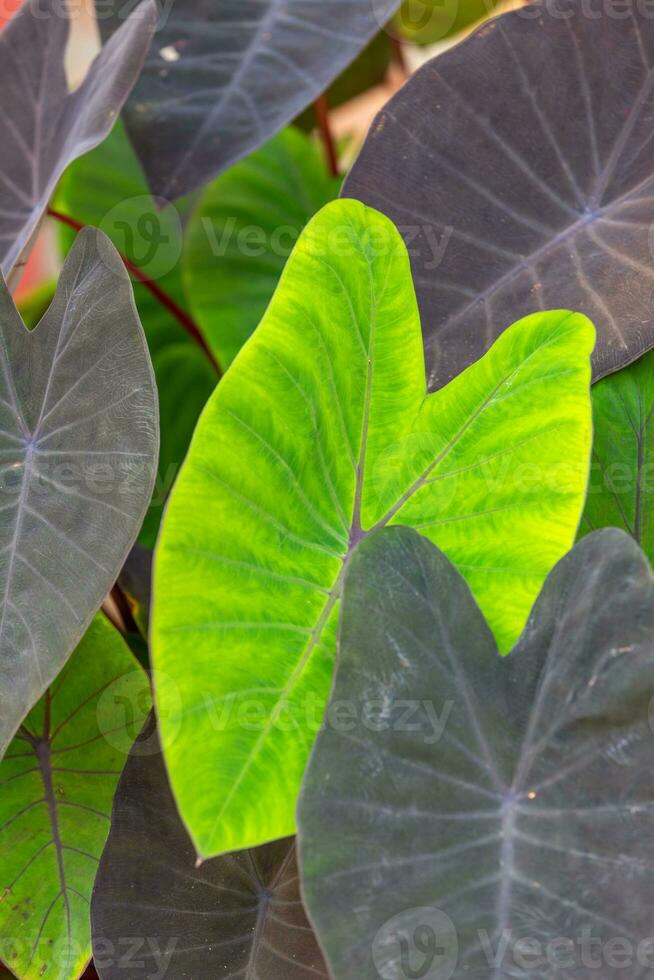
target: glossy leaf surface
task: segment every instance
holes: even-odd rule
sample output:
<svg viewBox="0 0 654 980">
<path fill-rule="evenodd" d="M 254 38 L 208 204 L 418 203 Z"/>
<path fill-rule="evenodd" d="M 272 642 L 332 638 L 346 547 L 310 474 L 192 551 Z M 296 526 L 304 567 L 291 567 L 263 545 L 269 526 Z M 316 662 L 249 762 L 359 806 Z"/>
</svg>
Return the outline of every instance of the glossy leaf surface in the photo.
<svg viewBox="0 0 654 980">
<path fill-rule="evenodd" d="M 69 93 L 63 60 L 70 31 L 66 5 L 52 0 L 28 0 L 0 33 L 0 87 L 3 99 L 0 120 L 0 144 L 3 150 L 0 165 L 0 269 L 7 278 L 32 239 L 57 183 L 67 165 L 107 136 L 141 69 L 156 24 L 156 7 L 152 0 L 146 0 L 130 18 L 123 18 L 121 27 L 93 63 L 84 82 L 73 92 Z"/>
<path fill-rule="evenodd" d="M 484 353 L 509 322 L 540 309 L 563 307 L 585 313 L 595 322 L 599 336 L 593 362 L 595 379 L 624 366 L 654 346 L 652 234 L 654 215 L 654 143 L 650 138 L 654 96 L 654 21 L 640 4 L 628 2 L 619 16 L 591 12 L 578 0 L 562 0 L 561 4 L 536 3 L 491 21 L 462 43 L 425 65 L 379 113 L 343 192 L 383 211 L 402 229 L 410 254 L 424 330 L 430 388 L 439 388 Z"/>
<path fill-rule="evenodd" d="M 311 975 L 328 980 L 322 957 L 301 903 L 294 839 L 214 859 L 197 867 L 194 849 L 177 812 L 151 722 L 137 741 L 120 780 L 114 804 L 112 827 L 96 880 L 92 910 L 95 962 L 102 980 L 118 980 L 124 976 L 125 966 L 120 961 L 120 949 L 126 949 L 125 936 L 143 936 L 137 957 L 169 980 L 206 977 L 260 977 L 266 980 L 304 980 Z"/>
<path fill-rule="evenodd" d="M 0 955 L 21 980 L 74 980 L 79 977 L 91 955 L 90 899 L 97 866 L 108 833 L 113 794 L 128 751 L 138 731 L 133 732 L 132 706 L 138 700 L 142 710 L 150 702 L 149 682 L 120 636 L 102 615 L 96 617 L 59 677 L 26 718 L 0 767 Z"/>
<path fill-rule="evenodd" d="M 59 187 L 55 203 L 57 210 L 86 224 L 99 226 L 119 249 L 149 277 L 186 313 L 190 312 L 181 277 L 182 242 L 189 209 L 186 200 L 159 210 L 148 190 L 143 173 L 121 125 L 117 124 L 107 140 L 68 169 Z M 146 547 L 154 547 L 165 502 L 185 455 L 199 414 L 215 386 L 216 374 L 205 355 L 167 308 L 140 282 L 133 281 L 134 296 L 146 336 L 157 383 L 161 423 L 161 442 L 157 480 L 153 500 L 139 534 L 139 541 Z M 67 251 L 75 237 L 69 229 L 62 227 L 62 240 Z"/>
<path fill-rule="evenodd" d="M 610 529 L 584 539 L 550 574 L 516 649 L 501 659 L 491 633 L 463 578 L 442 553 L 410 529 L 389 529 L 363 543 L 352 562 L 345 589 L 338 669 L 324 730 L 320 733 L 306 774 L 298 812 L 304 897 L 335 980 L 405 980 L 407 963 L 422 976 L 503 980 L 524 976 L 589 978 L 599 971 L 606 980 L 644 976 L 640 943 L 650 938 L 654 886 L 650 842 L 654 828 L 651 703 L 654 696 L 654 581 L 646 557 L 625 533 Z M 629 942 L 630 956 L 616 957 L 610 941 Z"/>
<path fill-rule="evenodd" d="M 608 526 L 619 527 L 632 535 L 641 546 L 650 560 L 654 560 L 654 355 L 650 353 L 628 367 L 595 385 L 592 391 L 594 435 L 589 491 L 581 525 L 582 534 Z"/>
<path fill-rule="evenodd" d="M 168 767 L 181 813 L 202 856 L 231 851 L 294 833 L 294 800 L 331 683 L 339 595 L 354 543 L 374 528 L 392 523 L 410 524 L 438 543 L 465 574 L 505 651 L 517 637 L 548 570 L 572 544 L 583 505 L 590 452 L 590 356 L 595 334 L 586 318 L 563 312 L 541 314 L 509 329 L 486 358 L 434 396 L 427 397 L 419 320 L 404 245 L 389 220 L 358 203 L 339 201 L 323 209 L 302 234 L 262 323 L 224 377 L 202 415 L 185 464 L 170 499 L 155 559 L 152 641 L 163 735 L 179 730 L 166 746 Z"/>
<path fill-rule="evenodd" d="M 134 305 L 129 279 L 114 248 L 102 234 L 89 228 L 79 235 L 62 271 L 54 301 L 34 331 L 26 330 L 4 285 L 0 290 L 0 487 L 0 756 L 23 718 L 56 677 L 110 589 L 139 530 L 153 487 L 158 444 L 158 418 L 155 386 L 146 344 Z"/>
<path fill-rule="evenodd" d="M 301 231 L 313 214 L 338 195 L 340 182 L 327 174 L 323 153 L 315 142 L 294 128 L 288 128 L 265 146 L 215 180 L 204 192 L 190 222 L 186 233 L 183 264 L 185 282 L 192 310 L 221 365 L 227 367 L 260 321 L 273 294 L 285 264 Z"/>
<path fill-rule="evenodd" d="M 171 0 L 125 114 L 127 127 L 154 194 L 170 201 L 197 188 L 271 138 L 329 86 L 384 25 L 398 5 L 399 0 L 277 0 L 227 0 L 217 5 L 206 0 Z M 105 36 L 120 23 L 121 2 L 115 0 L 109 5 L 103 3 L 99 25 Z"/>
</svg>

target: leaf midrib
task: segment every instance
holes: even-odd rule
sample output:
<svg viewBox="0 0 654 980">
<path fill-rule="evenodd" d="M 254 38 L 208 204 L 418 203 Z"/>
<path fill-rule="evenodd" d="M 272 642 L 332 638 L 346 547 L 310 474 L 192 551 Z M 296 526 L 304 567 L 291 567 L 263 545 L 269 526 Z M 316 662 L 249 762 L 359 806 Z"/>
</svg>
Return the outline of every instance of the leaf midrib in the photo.
<svg viewBox="0 0 654 980">
<path fill-rule="evenodd" d="M 22 725 L 21 734 L 31 747 L 36 759 L 44 790 L 42 802 L 46 804 L 50 823 L 51 840 L 55 850 L 60 890 L 46 910 L 33 945 L 29 966 L 31 966 L 48 919 L 59 898 L 63 899 L 66 918 L 67 939 L 68 949 L 71 947 L 72 933 L 71 914 L 64 860 L 63 843 L 60 831 L 56 797 L 54 791 L 51 760 L 51 708 L 52 696 L 49 688 L 45 695 L 43 734 L 39 737 Z"/>
<path fill-rule="evenodd" d="M 60 886 L 66 914 L 68 944 L 70 948 L 72 935 L 70 903 L 68 896 L 68 889 L 63 854 L 63 843 L 60 831 L 57 804 L 55 796 L 52 776 L 51 753 L 51 694 L 49 689 L 45 696 L 45 711 L 44 734 L 42 741 L 35 750 L 39 763 L 51 826 L 51 830 L 56 856 Z"/>
<path fill-rule="evenodd" d="M 38 419 L 31 433 L 25 420 L 14 379 L 11 362 L 5 348 L 2 352 L 3 372 L 11 383 L 12 402 L 17 423 L 23 427 L 25 434 L 25 444 L 21 447 L 24 455 L 20 492 L 16 504 L 16 522 L 9 550 L 10 552 L 0 617 L 0 650 L 3 646 L 7 609 L 11 600 L 15 563 L 18 555 L 33 468 L 32 459 L 37 453 L 37 447 L 32 441 L 38 439 L 46 404 L 50 391 L 61 349 L 61 344 L 72 298 L 83 281 L 80 278 L 82 267 L 81 265 L 72 283 L 60 321 L 56 344 L 46 382 L 42 393 Z M 43 686 L 44 680 L 37 648 L 27 627 L 30 638 L 33 660 L 37 668 L 40 686 Z M 21 337 L 34 341 L 37 336 L 36 332 L 28 332 L 18 316 L 14 324 Z M 79 321 L 72 330 L 73 335 L 79 325 Z M 16 607 L 16 613 L 23 619 L 20 612 Z M 85 279 L 90 273 L 90 269 L 86 274 Z"/>
</svg>

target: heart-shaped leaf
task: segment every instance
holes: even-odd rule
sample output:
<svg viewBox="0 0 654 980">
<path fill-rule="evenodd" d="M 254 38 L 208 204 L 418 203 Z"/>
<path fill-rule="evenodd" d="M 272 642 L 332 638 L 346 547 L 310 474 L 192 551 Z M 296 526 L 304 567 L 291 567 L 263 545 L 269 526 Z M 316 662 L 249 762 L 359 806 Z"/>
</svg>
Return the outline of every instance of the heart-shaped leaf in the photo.
<svg viewBox="0 0 654 980">
<path fill-rule="evenodd" d="M 115 629 L 101 616 L 96 617 L 58 679 L 26 718 L 0 767 L 0 956 L 21 980 L 39 980 L 46 975 L 61 980 L 76 980 L 91 956 L 90 899 L 97 866 L 109 829 L 112 798 L 126 756 L 137 733 L 133 731 L 135 705 L 137 721 L 147 712 L 150 696 L 148 679 Z"/>
<path fill-rule="evenodd" d="M 589 16 L 582 0 L 563 0 L 555 5 L 535 3 L 491 21 L 463 43 L 424 66 L 380 112 L 343 192 L 385 211 L 402 230 L 410 253 L 424 328 L 430 387 L 439 387 L 483 354 L 503 328 L 518 317 L 554 306 L 583 311 L 597 324 L 598 340 L 593 362 L 596 379 L 625 365 L 654 345 L 652 239 L 654 212 L 654 141 L 650 140 L 654 95 L 654 21 L 642 4 L 628 0 L 620 17 L 607 12 Z"/>
<path fill-rule="evenodd" d="M 69 163 L 105 138 L 139 74 L 156 25 L 156 6 L 153 0 L 147 0 L 127 19 L 95 60 L 82 84 L 73 93 L 69 92 L 65 74 L 64 61 L 69 32 L 68 7 L 56 0 L 28 0 L 0 33 L 0 86 L 3 101 L 0 119 L 0 142 L 2 149 L 0 168 L 0 268 L 7 278 L 33 237 L 58 180 Z"/>
<path fill-rule="evenodd" d="M 125 976 L 125 954 L 132 948 L 133 961 L 143 961 L 158 975 L 173 979 L 189 977 L 259 977 L 268 980 L 304 980 L 311 976 L 328 978 L 315 936 L 308 923 L 299 892 L 295 839 L 283 840 L 258 849 L 225 856 L 198 865 L 194 849 L 177 813 L 153 725 L 149 722 L 130 755 L 116 793 L 110 833 L 97 876 L 92 905 L 94 961 L 102 980 L 119 980 Z M 142 937 L 136 949 L 133 936 Z"/>
<path fill-rule="evenodd" d="M 464 572 L 505 650 L 515 640 L 549 569 L 573 543 L 586 489 L 590 447 L 590 355 L 595 333 L 586 318 L 563 312 L 537 315 L 505 332 L 487 357 L 435 396 L 427 397 L 419 319 L 404 244 L 390 220 L 356 202 L 339 201 L 325 207 L 304 230 L 260 327 L 235 360 L 204 411 L 166 512 L 155 560 L 152 641 L 163 734 L 182 723 L 180 734 L 166 746 L 168 767 L 181 812 L 202 855 L 233 851 L 294 833 L 294 800 L 331 683 L 338 605 L 343 576 L 356 542 L 373 528 L 407 522 L 437 542 Z"/>
<path fill-rule="evenodd" d="M 180 257 L 185 223 L 188 219 L 189 203 L 181 200 L 174 205 L 158 210 L 148 190 L 144 176 L 122 126 L 119 122 L 102 144 L 69 167 L 59 186 L 55 202 L 58 211 L 83 223 L 101 227 L 117 248 L 150 278 L 186 313 L 190 312 L 182 281 Z M 158 389 L 161 425 L 161 441 L 157 481 L 152 502 L 139 533 L 140 544 L 154 548 L 164 505 L 187 450 L 199 414 L 216 384 L 217 376 L 205 354 L 184 330 L 169 310 L 141 282 L 133 281 L 134 295 L 147 340 Z M 61 240 L 67 250 L 74 239 L 71 230 L 61 225 Z"/>
<path fill-rule="evenodd" d="M 89 228 L 80 234 L 65 263 L 53 303 L 34 331 L 26 330 L 4 284 L 0 288 L 0 486 L 2 490 L 0 514 L 0 756 L 26 714 L 58 674 L 111 587 L 138 532 L 151 495 L 155 475 L 158 434 L 156 392 L 146 345 L 135 309 L 129 279 L 114 248 L 100 232 Z"/>
<path fill-rule="evenodd" d="M 645 976 L 635 948 L 651 936 L 654 881 L 650 842 L 654 831 L 654 783 L 651 703 L 654 695 L 654 581 L 647 561 L 637 545 L 620 530 L 605 530 L 583 540 L 550 574 L 518 645 L 506 660 L 498 657 L 493 637 L 464 580 L 444 555 L 412 530 L 388 529 L 363 544 L 352 562 L 345 589 L 336 680 L 327 715 L 305 777 L 298 813 L 304 898 L 335 980 L 404 980 L 403 963 L 424 971 L 410 975 L 460 978 L 575 977 L 634 978 Z M 632 961 L 596 959 L 613 939 L 630 943 Z M 593 933 L 595 972 L 582 958 Z"/>
<path fill-rule="evenodd" d="M 215 175 L 262 145 L 310 104 L 340 74 L 390 18 L 400 0 L 269 0 L 226 0 L 213 6 L 204 0 L 169 0 L 142 74 L 124 111 L 128 132 L 146 172 L 151 189 L 157 197 L 172 200 L 206 184 Z M 100 30 L 105 37 L 121 23 L 122 0 L 97 3 Z"/>
<path fill-rule="evenodd" d="M 338 195 L 339 181 L 328 175 L 320 148 L 310 139 L 294 128 L 289 128 L 252 155 L 215 180 L 205 191 L 191 220 L 185 237 L 184 260 L 184 277 L 193 312 L 221 365 L 226 368 L 258 324 L 273 294 L 285 264 L 303 227 L 320 208 Z"/>
<path fill-rule="evenodd" d="M 628 367 L 597 384 L 592 391 L 594 434 L 590 484 L 581 525 L 582 534 L 608 526 L 617 526 L 631 534 L 644 550 L 650 561 L 654 561 L 654 370 L 654 353 L 650 353 Z"/>
</svg>

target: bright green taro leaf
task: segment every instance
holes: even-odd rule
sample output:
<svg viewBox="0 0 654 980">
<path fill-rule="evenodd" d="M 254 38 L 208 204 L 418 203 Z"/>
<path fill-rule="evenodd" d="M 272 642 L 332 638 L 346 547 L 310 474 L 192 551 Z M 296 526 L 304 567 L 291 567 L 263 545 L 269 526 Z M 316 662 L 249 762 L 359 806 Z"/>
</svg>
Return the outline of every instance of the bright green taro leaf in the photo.
<svg viewBox="0 0 654 980">
<path fill-rule="evenodd" d="M 188 312 L 181 274 L 183 225 L 189 205 L 182 200 L 161 210 L 156 209 L 141 169 L 122 127 L 118 124 L 102 145 L 73 164 L 67 171 L 60 185 L 54 208 L 82 223 L 101 227 L 120 251 L 134 262 L 183 309 Z M 152 503 L 138 539 L 146 547 L 154 547 L 164 502 L 185 455 L 198 417 L 217 380 L 215 372 L 205 355 L 166 308 L 139 282 L 133 281 L 134 295 L 148 342 L 159 393 L 161 436 L 158 476 Z M 70 244 L 75 233 L 64 227 L 61 234 L 65 247 Z"/>
<path fill-rule="evenodd" d="M 632 535 L 645 551 L 650 561 L 654 560 L 654 354 L 649 353 L 629 366 L 597 383 L 592 390 L 594 438 L 588 496 L 580 530 L 580 536 L 596 529 L 611 526 L 620 527 Z"/>
<path fill-rule="evenodd" d="M 91 955 L 90 900 L 98 863 L 109 831 L 111 807 L 117 781 L 150 700 L 148 680 L 116 630 L 98 614 L 57 680 L 27 717 L 0 766 L 0 956 L 21 980 L 68 980 L 79 976 Z"/>
<path fill-rule="evenodd" d="M 233 359 L 259 322 L 272 296 L 285 264 L 302 229 L 313 214 L 338 195 L 341 181 L 328 175 L 322 150 L 312 139 L 293 128 L 289 128 L 215 180 L 205 191 L 191 220 L 186 234 L 183 268 L 191 308 L 219 362 L 225 368 Z"/>
<path fill-rule="evenodd" d="M 294 801 L 331 684 L 340 586 L 355 542 L 372 529 L 391 524 L 411 525 L 433 540 L 463 572 L 505 652 L 517 637 L 548 570 L 573 543 L 586 491 L 591 436 L 590 363 L 595 331 L 585 317 L 565 312 L 537 313 L 504 332 L 486 356 L 440 391 L 427 396 L 420 326 L 406 250 L 392 222 L 357 202 L 342 200 L 324 208 L 302 234 L 262 324 L 229 370 L 202 415 L 185 464 L 170 499 L 155 562 L 153 636 L 157 695 L 169 771 L 180 808 L 200 853 L 207 856 L 254 845 L 294 832 Z"/>
</svg>

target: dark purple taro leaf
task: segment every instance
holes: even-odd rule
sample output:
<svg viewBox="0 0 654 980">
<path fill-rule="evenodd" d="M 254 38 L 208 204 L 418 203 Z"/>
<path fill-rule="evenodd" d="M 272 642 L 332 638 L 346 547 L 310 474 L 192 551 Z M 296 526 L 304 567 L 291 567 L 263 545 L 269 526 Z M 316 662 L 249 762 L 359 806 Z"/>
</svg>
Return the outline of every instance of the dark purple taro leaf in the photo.
<svg viewBox="0 0 654 980">
<path fill-rule="evenodd" d="M 159 29 L 140 78 L 124 112 L 127 129 L 155 196 L 171 200 L 199 188 L 220 172 L 259 147 L 306 108 L 353 61 L 399 6 L 398 0 L 188 0 L 165 0 Z M 105 37 L 118 27 L 123 0 L 97 3 L 98 22 Z"/>
<path fill-rule="evenodd" d="M 269 980 L 307 980 L 312 976 L 328 980 L 324 962 L 300 898 L 295 839 L 289 838 L 251 850 L 246 850 L 198 864 L 194 848 L 178 814 L 160 752 L 154 720 L 150 717 L 132 750 L 115 794 L 111 829 L 96 880 L 92 903 L 93 958 L 101 980 L 126 980 L 125 954 L 130 950 L 145 969 L 144 975 L 166 976 L 166 980 L 194 980 L 227 977 Z"/>
<path fill-rule="evenodd" d="M 146 342 L 136 311 L 129 277 L 114 247 L 100 231 L 88 228 L 80 233 L 63 266 L 54 300 L 41 321 L 31 332 L 26 329 L 0 276 L 0 757 L 26 714 L 59 673 L 117 577 L 140 528 L 151 497 L 158 460 L 158 408 L 156 390 Z"/>
<path fill-rule="evenodd" d="M 156 6 L 153 0 L 147 0 L 128 18 L 95 60 L 82 84 L 72 94 L 68 89 L 64 66 L 69 24 L 66 5 L 58 0 L 28 0 L 0 33 L 0 89 L 2 93 L 2 112 L 0 122 L 0 267 L 7 278 L 29 246 L 58 180 L 69 163 L 101 142 L 108 134 L 141 69 L 156 23 Z"/>
<path fill-rule="evenodd" d="M 152 573 L 153 551 L 137 542 L 133 547 L 128 555 L 118 578 L 118 584 L 129 603 L 131 613 L 142 635 L 147 639 L 149 626 L 152 586 Z"/>
<path fill-rule="evenodd" d="M 651 710 L 654 687 L 654 581 L 647 560 L 632 538 L 614 528 L 585 537 L 551 572 L 519 642 L 508 658 L 500 658 L 491 633 L 463 578 L 442 553 L 413 530 L 385 529 L 360 545 L 346 582 L 337 673 L 325 724 L 312 755 L 299 804 L 300 858 L 305 902 L 335 980 L 399 980 L 409 976 L 462 980 L 505 980 L 509 978 L 635 980 L 646 975 L 636 950 L 654 960 L 654 739 Z M 630 961 L 619 955 L 614 941 L 631 944 Z"/>
<path fill-rule="evenodd" d="M 486 352 L 505 325 L 539 309 L 564 308 L 586 313 L 599 329 L 593 364 L 596 379 L 624 366 L 654 345 L 654 136 L 654 20 L 643 4 L 628 0 L 619 7 L 578 0 L 535 3 L 489 22 L 463 43 L 425 65 L 379 113 L 342 193 L 387 213 L 401 229 L 410 252 L 423 325 L 430 388 L 439 388 Z"/>
</svg>

